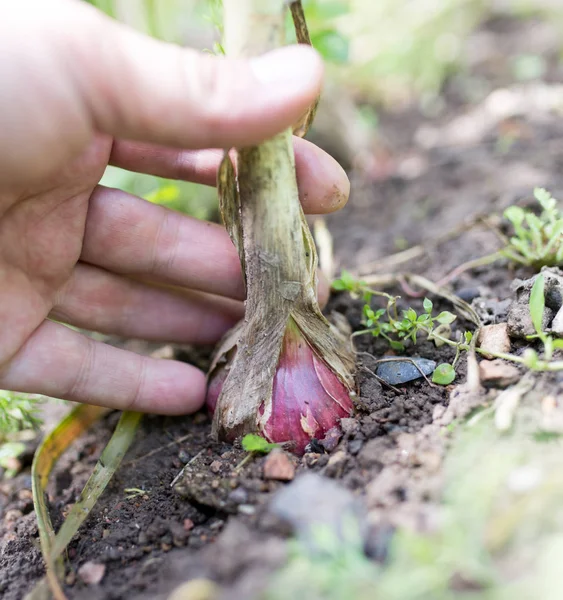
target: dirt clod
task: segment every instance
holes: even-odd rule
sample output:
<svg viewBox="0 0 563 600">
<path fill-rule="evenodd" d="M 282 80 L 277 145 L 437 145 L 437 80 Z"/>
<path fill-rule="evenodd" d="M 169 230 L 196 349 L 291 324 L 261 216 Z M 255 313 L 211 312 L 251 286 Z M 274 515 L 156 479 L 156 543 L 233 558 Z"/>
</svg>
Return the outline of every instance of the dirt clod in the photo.
<svg viewBox="0 0 563 600">
<path fill-rule="evenodd" d="M 519 369 L 515 366 L 501 359 L 483 360 L 479 363 L 479 373 L 482 384 L 487 387 L 501 388 L 505 388 L 518 381 L 521 375 Z"/>
<path fill-rule="evenodd" d="M 287 453 L 277 449 L 274 449 L 266 458 L 264 463 L 263 472 L 265 479 L 283 481 L 292 481 L 295 475 L 295 466 L 292 460 Z"/>
</svg>

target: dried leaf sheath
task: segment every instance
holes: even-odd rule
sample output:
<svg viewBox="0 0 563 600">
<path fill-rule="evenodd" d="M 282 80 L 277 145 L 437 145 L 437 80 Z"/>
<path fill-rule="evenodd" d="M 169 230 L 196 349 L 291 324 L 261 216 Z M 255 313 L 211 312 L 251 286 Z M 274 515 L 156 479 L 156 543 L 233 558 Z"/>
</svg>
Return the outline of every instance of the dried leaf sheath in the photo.
<svg viewBox="0 0 563 600">
<path fill-rule="evenodd" d="M 246 317 L 223 341 L 211 368 L 208 404 L 214 410 L 214 431 L 217 436 L 230 439 L 242 434 L 259 430 L 273 441 L 293 440 L 303 450 L 304 432 L 308 438 L 321 435 L 353 409 L 349 394 L 353 386 L 353 357 L 348 343 L 323 317 L 316 300 L 316 277 L 317 257 L 314 243 L 299 202 L 290 129 L 257 146 L 241 149 L 236 153 L 236 174 L 227 154 L 220 169 L 219 186 L 223 219 L 241 258 L 247 287 Z M 284 23 L 284 1 L 224 0 L 227 54 L 250 57 L 281 45 Z M 296 391 L 305 389 L 293 378 L 303 371 L 299 363 L 285 355 L 302 343 L 311 351 L 311 357 L 303 355 L 303 360 L 310 363 L 312 371 L 300 376 L 319 380 L 318 393 L 300 408 L 303 398 L 280 392 L 274 383 L 281 379 L 275 375 L 285 365 L 293 365 L 285 378 Z M 333 407 L 320 412 L 310 404 L 333 398 L 329 392 L 321 392 L 326 388 L 339 390 Z M 279 409 L 292 416 L 298 422 L 279 428 L 273 427 L 271 423 L 280 422 Z M 323 372 L 322 382 L 317 374 Z"/>
</svg>

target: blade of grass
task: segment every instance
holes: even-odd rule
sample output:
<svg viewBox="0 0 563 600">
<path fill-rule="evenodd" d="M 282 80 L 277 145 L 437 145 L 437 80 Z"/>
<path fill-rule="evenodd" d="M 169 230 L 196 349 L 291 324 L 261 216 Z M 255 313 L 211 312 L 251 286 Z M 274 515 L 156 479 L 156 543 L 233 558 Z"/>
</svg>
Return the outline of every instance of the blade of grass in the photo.
<svg viewBox="0 0 563 600">
<path fill-rule="evenodd" d="M 532 322 L 538 336 L 543 339 L 545 335 L 543 331 L 543 317 L 545 305 L 544 286 L 544 278 L 543 274 L 538 274 L 531 290 L 529 304 L 530 314 Z"/>
<path fill-rule="evenodd" d="M 65 549 L 81 525 L 88 516 L 100 496 L 116 471 L 133 440 L 141 418 L 141 413 L 127 411 L 123 413 L 110 440 L 104 449 L 91 475 L 82 492 L 78 501 L 74 504 L 59 531 L 52 545 L 50 557 L 52 561 L 56 560 Z"/>
<path fill-rule="evenodd" d="M 45 499 L 45 491 L 49 476 L 62 453 L 99 418 L 109 411 L 105 408 L 86 405 L 80 405 L 73 410 L 45 439 L 37 451 L 32 468 L 32 485 L 34 502 L 40 535 L 41 549 L 46 565 L 46 578 L 55 600 L 66 600 L 58 579 L 64 574 L 62 562 L 58 559 L 90 512 L 114 474 L 131 444 L 141 418 L 141 413 L 131 412 L 123 413 L 111 438 L 102 453 L 78 500 L 71 509 L 59 532 L 55 535 Z M 43 579 L 32 593 L 36 592 L 45 587 L 45 583 Z"/>
<path fill-rule="evenodd" d="M 86 405 L 79 405 L 70 412 L 45 438 L 36 451 L 32 466 L 32 490 L 35 513 L 37 518 L 41 549 L 46 565 L 46 576 L 54 596 L 57 600 L 61 600 L 65 597 L 58 583 L 55 568 L 55 561 L 50 559 L 51 549 L 55 539 L 55 535 L 45 497 L 45 491 L 50 473 L 61 455 L 75 440 L 109 410 L 101 407 Z M 62 563 L 56 566 L 58 571 L 62 570 Z"/>
</svg>

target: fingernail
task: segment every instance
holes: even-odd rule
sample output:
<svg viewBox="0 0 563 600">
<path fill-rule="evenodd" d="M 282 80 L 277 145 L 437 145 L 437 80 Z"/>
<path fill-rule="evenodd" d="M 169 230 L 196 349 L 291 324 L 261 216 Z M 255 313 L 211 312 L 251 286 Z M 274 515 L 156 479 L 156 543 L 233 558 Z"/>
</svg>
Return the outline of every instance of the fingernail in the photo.
<svg viewBox="0 0 563 600">
<path fill-rule="evenodd" d="M 322 74 L 322 62 L 318 54 L 308 46 L 296 45 L 278 49 L 251 60 L 251 67 L 256 77 L 261 83 L 269 85 L 281 85 L 310 86 L 315 83 L 319 84 Z"/>
</svg>

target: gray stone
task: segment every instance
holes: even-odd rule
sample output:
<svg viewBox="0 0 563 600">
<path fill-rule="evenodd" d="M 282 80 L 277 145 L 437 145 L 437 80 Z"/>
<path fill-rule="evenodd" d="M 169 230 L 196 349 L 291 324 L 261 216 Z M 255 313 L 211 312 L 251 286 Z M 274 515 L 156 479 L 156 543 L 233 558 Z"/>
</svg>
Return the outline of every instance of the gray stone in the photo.
<svg viewBox="0 0 563 600">
<path fill-rule="evenodd" d="M 323 551 L 321 547 L 317 547 L 318 531 L 328 531 L 341 538 L 356 534 L 360 536 L 364 529 L 365 517 L 364 506 L 347 490 L 332 480 L 314 473 L 306 473 L 299 476 L 291 483 L 277 492 L 272 499 L 269 506 L 269 512 L 290 525 L 295 535 L 309 546 L 311 550 Z M 349 531 L 354 528 L 358 531 Z"/>
<path fill-rule="evenodd" d="M 376 370 L 376 375 L 390 385 L 397 385 L 418 379 L 426 375 L 430 375 L 436 367 L 436 362 L 432 360 L 417 357 L 406 359 L 396 359 L 380 363 Z"/>
<path fill-rule="evenodd" d="M 527 280 L 516 280 L 513 285 L 516 293 L 516 299 L 512 304 L 508 314 L 508 332 L 511 337 L 525 338 L 536 333 L 531 318 L 529 304 L 531 290 L 536 279 L 537 275 Z M 545 306 L 542 323 L 542 329 L 547 332 L 555 316 L 561 310 L 563 303 L 563 271 L 557 268 L 550 268 L 544 267 L 541 271 L 544 277 Z"/>
</svg>

